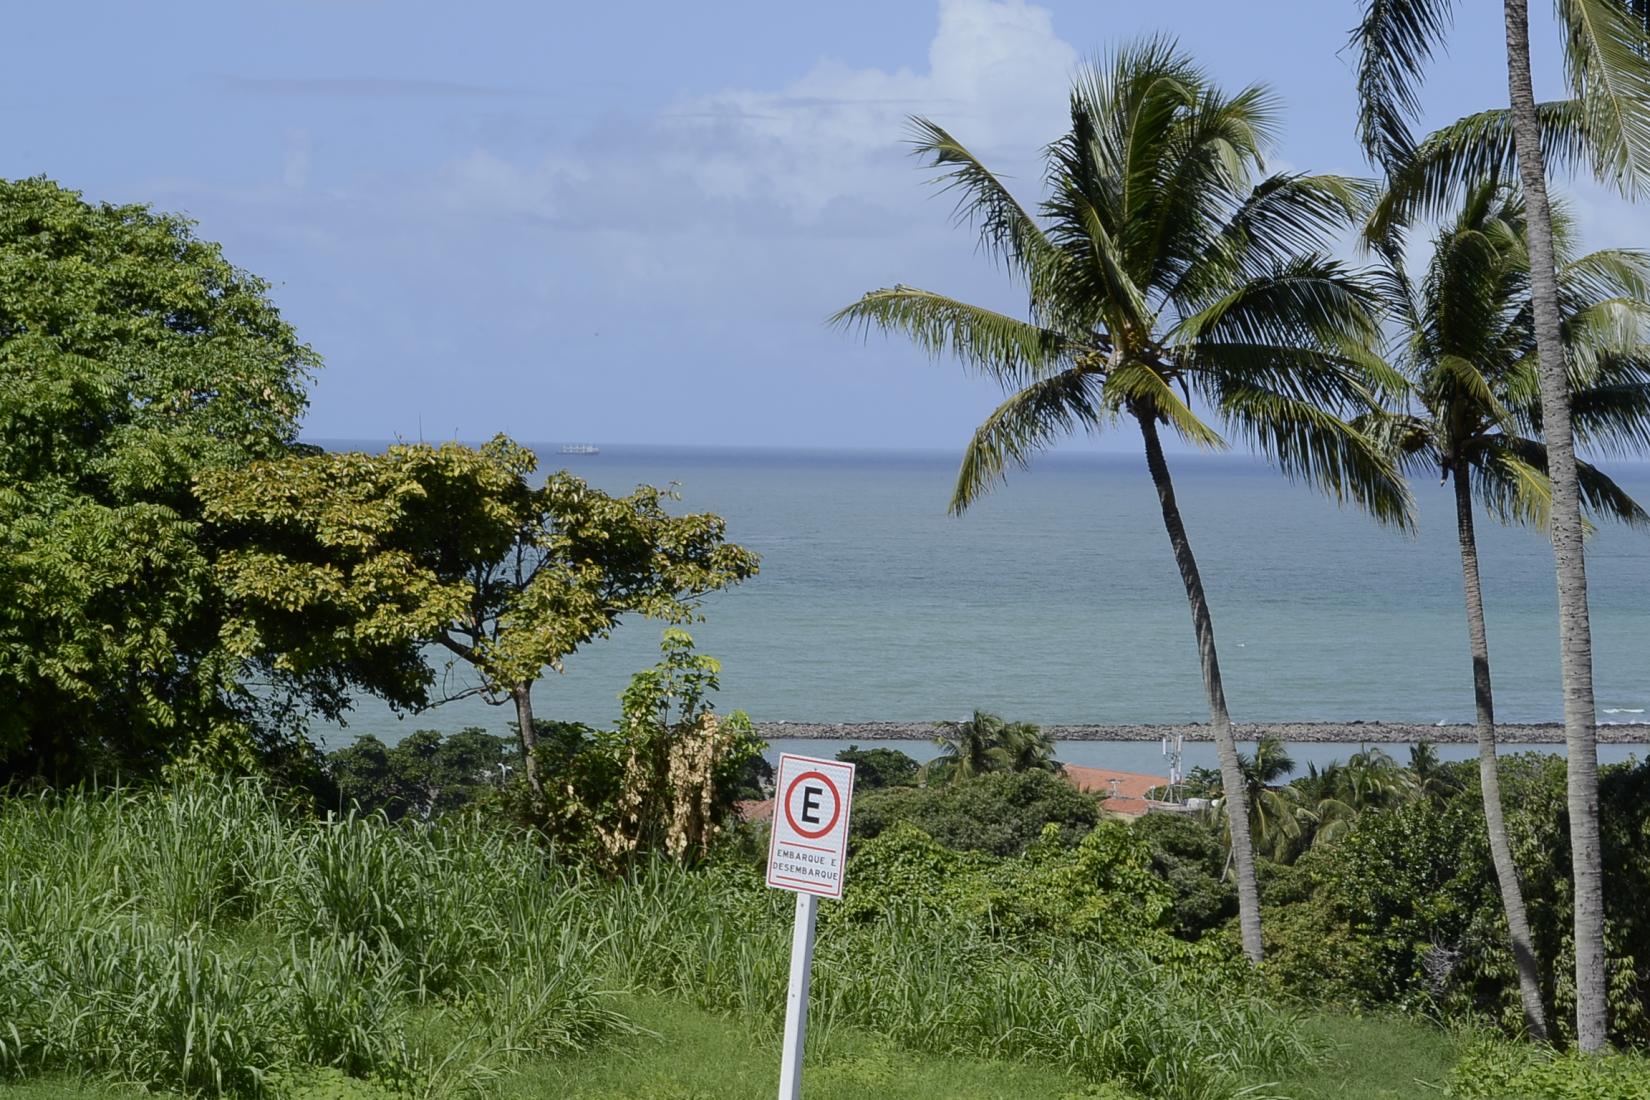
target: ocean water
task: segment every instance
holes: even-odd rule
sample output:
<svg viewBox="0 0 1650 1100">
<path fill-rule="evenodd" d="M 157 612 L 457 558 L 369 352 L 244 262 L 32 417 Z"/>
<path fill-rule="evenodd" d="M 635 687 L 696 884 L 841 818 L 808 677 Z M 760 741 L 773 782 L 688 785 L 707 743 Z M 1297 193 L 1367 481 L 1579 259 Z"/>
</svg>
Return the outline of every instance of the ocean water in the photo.
<svg viewBox="0 0 1650 1100">
<path fill-rule="evenodd" d="M 762 553 L 761 576 L 703 602 L 705 621 L 690 627 L 701 650 L 723 661 L 721 710 L 743 709 L 759 720 L 844 721 L 946 719 L 980 708 L 1041 723 L 1156 723 L 1206 720 L 1189 617 L 1143 460 L 1134 455 L 1048 455 L 959 518 L 947 514 L 956 454 L 782 451 L 604 446 L 597 456 L 542 455 L 546 468 L 566 467 L 603 489 L 622 493 L 640 482 L 677 485 L 682 510 L 709 510 L 727 517 L 730 537 Z M 1236 721 L 1471 721 L 1472 697 L 1451 497 L 1435 484 L 1418 485 L 1421 530 L 1406 538 L 1243 457 L 1170 456 L 1178 495 L 1209 594 L 1231 710 Z M 1551 551 L 1539 532 L 1501 527 L 1480 517 L 1480 552 L 1499 717 L 1508 722 L 1552 721 L 1561 717 Z M 1644 721 L 1650 711 L 1650 534 L 1605 526 L 1589 543 L 1597 700 L 1603 721 Z M 548 674 L 534 694 L 540 716 L 610 723 L 629 674 L 655 662 L 661 625 L 637 618 L 568 660 L 565 674 Z M 512 715 L 472 698 L 403 719 L 372 699 L 362 699 L 344 728 L 317 726 L 315 738 L 333 746 L 367 731 L 393 741 L 414 729 L 482 725 L 505 733 Z M 1610 470 L 1627 489 L 1650 501 L 1650 466 L 1619 464 Z"/>
</svg>

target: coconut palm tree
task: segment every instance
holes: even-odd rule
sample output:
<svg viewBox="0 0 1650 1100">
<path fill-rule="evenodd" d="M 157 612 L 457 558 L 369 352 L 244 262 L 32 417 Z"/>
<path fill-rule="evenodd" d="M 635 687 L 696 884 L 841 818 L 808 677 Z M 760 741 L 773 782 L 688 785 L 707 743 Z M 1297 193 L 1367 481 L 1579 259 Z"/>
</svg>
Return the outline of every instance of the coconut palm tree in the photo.
<svg viewBox="0 0 1650 1100">
<path fill-rule="evenodd" d="M 1383 429 L 1407 471 L 1453 483 L 1474 687 L 1480 780 L 1490 846 L 1517 966 L 1526 1020 L 1530 1034 L 1544 1038 L 1547 1029 L 1526 911 L 1504 821 L 1497 764 L 1493 695 L 1474 526 L 1474 499 L 1501 521 L 1548 525 L 1556 489 L 1548 477 L 1549 453 L 1538 437 L 1542 419 L 1536 338 L 1530 301 L 1531 255 L 1526 207 L 1516 189 L 1489 178 L 1469 190 L 1455 219 L 1439 230 L 1424 275 L 1417 283 L 1405 269 L 1403 235 L 1390 227 L 1378 245 L 1395 328 L 1393 364 L 1413 382 L 1411 407 L 1386 419 Z M 1576 431 L 1584 441 L 1608 449 L 1637 446 L 1650 438 L 1650 346 L 1644 342 L 1650 315 L 1650 256 L 1625 250 L 1572 255 L 1566 219 L 1556 219 L 1562 315 L 1560 329 L 1570 370 L 1571 407 Z M 1588 463 L 1578 461 L 1575 488 L 1593 513 L 1640 524 L 1646 515 L 1614 482 Z"/>
<path fill-rule="evenodd" d="M 1423 741 L 1410 747 L 1408 768 L 1417 795 L 1437 805 L 1441 805 L 1462 790 L 1464 786 L 1457 774 L 1440 757 L 1435 746 L 1429 742 Z M 1490 729 L 1493 735 L 1493 717 Z"/>
<path fill-rule="evenodd" d="M 940 751 L 939 756 L 928 765 L 928 776 L 944 782 L 954 782 L 995 771 L 1011 770 L 1014 758 L 1004 743 L 1004 734 L 1007 726 L 999 716 L 976 710 L 967 721 L 940 723 L 941 734 L 933 740 Z"/>
<path fill-rule="evenodd" d="M 1585 1051 L 1601 1051 L 1607 1038 L 1603 887 L 1598 818 L 1596 726 L 1579 478 L 1572 437 L 1552 213 L 1546 186 L 1547 161 L 1585 158 L 1596 177 L 1633 195 L 1650 182 L 1650 50 L 1644 0 L 1557 0 L 1570 100 L 1537 105 L 1531 72 L 1527 0 L 1503 0 L 1510 108 L 1467 117 L 1415 148 L 1408 128 L 1420 111 L 1417 86 L 1428 61 L 1449 28 L 1455 0 L 1360 0 L 1364 18 L 1352 36 L 1359 53 L 1360 132 L 1367 150 L 1396 178 L 1403 178 L 1408 202 L 1438 210 L 1456 187 L 1474 184 L 1491 170 L 1516 169 L 1528 207 L 1531 298 L 1543 432 L 1551 481 L 1550 526 L 1558 594 L 1574 895 L 1578 1047 Z"/>
<path fill-rule="evenodd" d="M 1193 621 L 1207 704 L 1229 804 L 1244 951 L 1257 962 L 1263 953 L 1247 806 L 1218 660 L 1211 612 L 1171 478 L 1161 431 L 1204 450 L 1227 447 L 1217 423 L 1264 453 L 1286 474 L 1363 505 L 1386 522 L 1408 522 L 1407 492 L 1385 457 L 1347 420 L 1373 397 L 1361 351 L 1374 336 L 1367 289 L 1321 249 L 1360 207 L 1364 191 L 1346 178 L 1282 173 L 1258 179 L 1277 122 L 1273 97 L 1259 85 L 1228 95 L 1171 42 L 1153 39 L 1127 47 L 1076 75 L 1070 101 L 1070 130 L 1046 149 L 1045 198 L 1034 217 L 959 140 L 931 121 L 914 119 L 916 152 L 941 173 L 937 182 L 959 195 L 958 218 L 977 227 L 983 244 L 1029 295 L 1025 320 L 904 284 L 871 292 L 833 317 L 838 324 L 902 332 L 931 355 L 951 354 L 1001 384 L 1009 396 L 978 428 L 964 453 L 951 507 L 958 514 L 1037 452 L 1077 429 L 1095 433 L 1127 420 L 1136 425 Z"/>
<path fill-rule="evenodd" d="M 1301 807 L 1302 835 L 1300 846 L 1303 850 L 1319 843 L 1331 843 L 1349 832 L 1359 816 L 1359 809 L 1349 801 L 1348 785 L 1344 764 L 1332 761 L 1321 769 L 1309 763 L 1307 774 L 1291 783 Z"/>
<path fill-rule="evenodd" d="M 1351 755 L 1342 769 L 1342 780 L 1346 800 L 1359 813 L 1372 809 L 1387 809 L 1412 800 L 1418 795 L 1412 776 L 1406 773 L 1389 753 L 1379 747 L 1369 746 Z"/>
<path fill-rule="evenodd" d="M 1295 763 L 1282 741 L 1273 737 L 1264 737 L 1257 743 L 1254 757 L 1240 756 L 1240 764 L 1245 780 L 1245 794 L 1251 821 L 1251 830 L 1256 839 L 1258 849 L 1276 862 L 1286 860 L 1291 847 L 1301 839 L 1300 805 L 1293 791 L 1283 781 L 1295 771 Z"/>
<path fill-rule="evenodd" d="M 1036 771 L 1063 772 L 1063 766 L 1055 757 L 1056 748 L 1051 737 L 1035 724 L 1027 722 L 1013 722 L 1005 725 L 1002 730 L 1000 743 L 1009 756 L 1009 768 L 1016 772 Z"/>
</svg>

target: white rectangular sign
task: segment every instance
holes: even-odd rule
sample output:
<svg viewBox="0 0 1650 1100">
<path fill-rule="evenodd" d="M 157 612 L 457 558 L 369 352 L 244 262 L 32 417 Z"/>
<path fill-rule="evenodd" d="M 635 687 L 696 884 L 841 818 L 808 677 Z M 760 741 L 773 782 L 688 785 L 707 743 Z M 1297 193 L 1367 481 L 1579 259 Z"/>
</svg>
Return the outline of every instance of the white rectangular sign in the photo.
<svg viewBox="0 0 1650 1100">
<path fill-rule="evenodd" d="M 842 897 L 855 768 L 853 764 L 782 754 L 779 762 L 766 883 L 771 887 L 835 898 Z"/>
</svg>

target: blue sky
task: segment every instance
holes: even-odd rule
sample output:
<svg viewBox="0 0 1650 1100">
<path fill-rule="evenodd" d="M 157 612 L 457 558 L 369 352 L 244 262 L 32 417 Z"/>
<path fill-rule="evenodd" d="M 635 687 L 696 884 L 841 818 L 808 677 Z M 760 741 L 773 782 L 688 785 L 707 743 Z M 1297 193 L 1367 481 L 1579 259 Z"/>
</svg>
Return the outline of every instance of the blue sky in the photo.
<svg viewBox="0 0 1650 1100">
<path fill-rule="evenodd" d="M 878 336 L 867 343 L 824 328 L 823 317 L 867 289 L 901 280 L 1011 309 L 1018 303 L 901 149 L 905 115 L 931 115 L 1036 198 L 1036 150 L 1060 132 L 1067 76 L 1080 59 L 1140 33 L 1169 32 L 1228 84 L 1269 81 L 1286 102 L 1279 166 L 1360 173 L 1346 32 L 1357 18 L 1354 0 L 1075 0 L 871 0 L 574 4 L 525 0 L 262 0 L 258 2 L 109 1 L 20 5 L 7 13 L 11 48 L 0 85 L 9 112 L 0 175 L 47 175 L 102 201 L 141 201 L 190 214 L 235 262 L 271 280 L 279 306 L 326 360 L 306 426 L 311 438 L 486 437 L 502 429 L 524 440 L 955 448 L 995 402 L 996 390 Z M 1427 90 L 1433 122 L 1506 101 L 1499 6 L 1469 3 Z M 1570 188 L 1589 245 L 1644 244 L 1647 216 L 1589 188 Z M 1555 40 L 1543 5 L 1535 3 L 1538 93 L 1557 90 Z"/>
</svg>

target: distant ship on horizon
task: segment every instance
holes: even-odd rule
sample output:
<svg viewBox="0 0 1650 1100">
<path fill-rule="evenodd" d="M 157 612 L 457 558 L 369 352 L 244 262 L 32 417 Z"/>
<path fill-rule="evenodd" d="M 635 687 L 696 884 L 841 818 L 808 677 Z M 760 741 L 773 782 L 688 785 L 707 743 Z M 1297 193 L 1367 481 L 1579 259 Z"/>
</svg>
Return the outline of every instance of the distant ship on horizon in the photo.
<svg viewBox="0 0 1650 1100">
<path fill-rule="evenodd" d="M 596 445 L 588 443 L 563 443 L 558 450 L 561 455 L 597 455 L 601 452 Z"/>
</svg>

